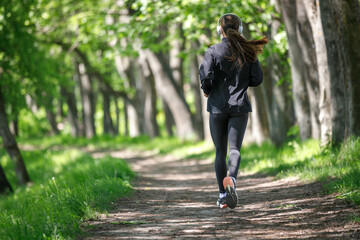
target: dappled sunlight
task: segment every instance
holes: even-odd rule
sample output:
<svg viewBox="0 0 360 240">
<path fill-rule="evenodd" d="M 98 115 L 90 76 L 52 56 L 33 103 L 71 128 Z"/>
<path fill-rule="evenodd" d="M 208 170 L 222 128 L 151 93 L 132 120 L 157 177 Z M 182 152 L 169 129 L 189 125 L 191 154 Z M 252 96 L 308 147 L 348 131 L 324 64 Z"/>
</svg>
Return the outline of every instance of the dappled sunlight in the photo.
<svg viewBox="0 0 360 240">
<path fill-rule="evenodd" d="M 214 236 L 218 238 L 228 238 L 230 232 L 232 237 L 276 239 L 287 238 L 303 238 L 323 236 L 336 238 L 340 236 L 351 236 L 356 226 L 347 219 L 352 210 L 331 195 L 322 195 L 321 183 L 309 183 L 301 181 L 295 177 L 276 180 L 272 177 L 256 173 L 241 172 L 237 182 L 239 198 L 239 206 L 234 209 L 219 209 L 215 204 L 218 195 L 213 163 L 211 159 L 200 160 L 192 159 L 185 160 L 176 156 L 166 155 L 155 155 L 148 153 L 123 150 L 123 157 L 136 171 L 139 175 L 134 186 L 135 190 L 132 196 L 119 200 L 115 209 L 106 215 L 102 215 L 100 219 L 88 222 L 91 226 L 89 239 L 98 238 L 110 238 L 121 239 L 131 235 L 134 238 L 146 238 L 167 239 L 175 236 L 184 238 L 195 237 L 210 238 Z M 349 228 L 343 229 L 345 223 Z M 116 152 L 121 155 L 121 151 Z"/>
<path fill-rule="evenodd" d="M 149 239 L 197 238 L 210 239 L 302 239 L 307 238 L 360 239 L 360 83 L 359 0 L 334 1 L 306 0 L 107 0 L 103 1 L 5 0 L 0 3 L 0 239 L 119 239 L 126 238 Z M 225 177 L 226 167 L 228 161 L 229 175 L 236 177 L 239 203 L 235 209 L 220 209 L 214 205 L 219 196 L 216 175 Z M 220 198 L 220 202 L 232 207 L 233 199 Z M 94 236 L 83 236 L 84 231 Z"/>
</svg>

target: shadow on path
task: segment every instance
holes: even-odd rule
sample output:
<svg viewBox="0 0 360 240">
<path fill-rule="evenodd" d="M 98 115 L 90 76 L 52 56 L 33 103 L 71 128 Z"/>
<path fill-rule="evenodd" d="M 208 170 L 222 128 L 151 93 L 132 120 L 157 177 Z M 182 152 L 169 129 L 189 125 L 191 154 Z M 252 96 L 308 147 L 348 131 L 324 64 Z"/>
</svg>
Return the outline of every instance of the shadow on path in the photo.
<svg viewBox="0 0 360 240">
<path fill-rule="evenodd" d="M 169 156 L 160 156 L 149 153 L 136 153 L 124 150 L 115 152 L 107 152 L 114 157 L 121 157 L 131 165 L 133 169 L 139 176 L 133 183 L 135 189 L 131 197 L 120 199 L 115 205 L 115 210 L 99 219 L 87 222 L 84 226 L 90 226 L 87 239 L 187 239 L 314 239 L 360 239 L 359 224 L 351 221 L 351 215 L 355 213 L 359 214 L 359 209 L 342 201 L 336 199 L 334 195 L 323 195 L 320 183 L 306 183 L 293 179 L 275 180 L 271 177 L 257 174 L 241 174 L 237 182 L 239 198 L 239 206 L 234 209 L 218 209 L 215 204 L 218 195 L 215 175 L 212 161 L 206 160 L 184 160 Z M 93 153 L 94 157 L 100 157 L 103 153 Z"/>
</svg>

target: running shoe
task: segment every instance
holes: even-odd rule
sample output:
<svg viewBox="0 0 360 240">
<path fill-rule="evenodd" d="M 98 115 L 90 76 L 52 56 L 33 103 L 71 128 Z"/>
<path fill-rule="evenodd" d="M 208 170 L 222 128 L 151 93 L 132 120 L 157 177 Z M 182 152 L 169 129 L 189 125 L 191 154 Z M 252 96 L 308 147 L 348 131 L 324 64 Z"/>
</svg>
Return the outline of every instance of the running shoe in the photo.
<svg viewBox="0 0 360 240">
<path fill-rule="evenodd" d="M 219 197 L 216 204 L 218 206 L 222 209 L 225 208 L 227 208 L 226 199 L 226 197 L 222 197 L 222 198 Z"/>
<path fill-rule="evenodd" d="M 236 192 L 236 186 L 235 179 L 231 177 L 225 177 L 223 181 L 223 183 L 226 193 L 225 201 L 227 206 L 228 207 L 232 209 L 236 207 L 238 200 L 238 196 Z"/>
</svg>

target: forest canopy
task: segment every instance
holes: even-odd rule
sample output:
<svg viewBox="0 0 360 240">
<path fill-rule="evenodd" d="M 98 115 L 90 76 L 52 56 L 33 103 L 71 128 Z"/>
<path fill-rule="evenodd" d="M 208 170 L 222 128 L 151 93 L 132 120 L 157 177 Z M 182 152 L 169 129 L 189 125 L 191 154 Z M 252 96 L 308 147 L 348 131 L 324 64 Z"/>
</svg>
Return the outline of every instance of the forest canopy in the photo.
<svg viewBox="0 0 360 240">
<path fill-rule="evenodd" d="M 259 58 L 264 76 L 264 82 L 260 87 L 249 89 L 249 95 L 253 108 L 247 132 L 246 140 L 259 143 L 268 140 L 279 146 L 290 138 L 307 139 L 311 138 L 318 139 L 324 144 L 339 143 L 352 136 L 359 136 L 360 128 L 359 69 L 356 64 L 360 61 L 359 0 L 346 1 L 334 0 L 329 1 L 253 0 L 249 1 L 185 0 L 170 1 L 166 0 L 107 0 L 103 1 L 3 0 L 0 5 L 0 121 L 3 145 L 17 164 L 21 176 L 20 182 L 27 182 L 28 178 L 22 170 L 22 158 L 16 143 L 16 136 L 33 137 L 59 134 L 90 138 L 100 135 L 148 136 L 152 138 L 159 136 L 175 136 L 181 139 L 209 139 L 207 105 L 199 86 L 198 68 L 208 47 L 219 42 L 221 37 L 216 33 L 216 22 L 221 15 L 229 12 L 237 14 L 242 19 L 245 39 L 258 39 L 265 36 L 270 40 Z"/>
</svg>

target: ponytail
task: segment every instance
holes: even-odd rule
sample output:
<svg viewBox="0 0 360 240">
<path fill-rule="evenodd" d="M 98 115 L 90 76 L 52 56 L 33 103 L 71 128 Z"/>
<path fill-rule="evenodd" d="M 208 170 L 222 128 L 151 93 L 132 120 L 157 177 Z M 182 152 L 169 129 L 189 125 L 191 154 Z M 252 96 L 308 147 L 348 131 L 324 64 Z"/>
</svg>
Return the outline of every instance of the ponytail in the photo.
<svg viewBox="0 0 360 240">
<path fill-rule="evenodd" d="M 230 43 L 231 51 L 232 55 L 228 57 L 230 61 L 234 62 L 236 66 L 242 67 L 245 63 L 257 62 L 257 55 L 262 52 L 264 46 L 269 40 L 265 37 L 258 40 L 247 40 L 235 29 L 239 29 L 239 22 L 236 18 L 230 15 L 224 17 L 221 21 L 221 25 Z"/>
</svg>

